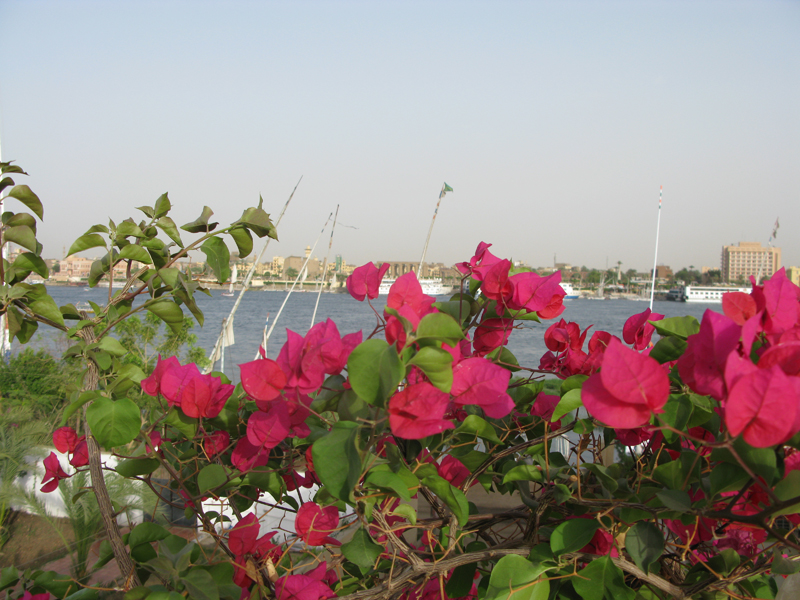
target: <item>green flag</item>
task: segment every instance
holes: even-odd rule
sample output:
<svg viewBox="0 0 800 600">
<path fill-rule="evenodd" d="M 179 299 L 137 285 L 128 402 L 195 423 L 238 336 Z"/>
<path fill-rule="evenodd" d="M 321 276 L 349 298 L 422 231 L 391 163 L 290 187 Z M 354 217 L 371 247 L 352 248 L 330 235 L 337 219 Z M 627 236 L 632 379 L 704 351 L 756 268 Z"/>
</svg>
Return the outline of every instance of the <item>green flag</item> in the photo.
<svg viewBox="0 0 800 600">
<path fill-rule="evenodd" d="M 445 182 L 439 197 L 440 200 L 448 192 L 452 192 L 453 188 L 451 187 Z"/>
</svg>

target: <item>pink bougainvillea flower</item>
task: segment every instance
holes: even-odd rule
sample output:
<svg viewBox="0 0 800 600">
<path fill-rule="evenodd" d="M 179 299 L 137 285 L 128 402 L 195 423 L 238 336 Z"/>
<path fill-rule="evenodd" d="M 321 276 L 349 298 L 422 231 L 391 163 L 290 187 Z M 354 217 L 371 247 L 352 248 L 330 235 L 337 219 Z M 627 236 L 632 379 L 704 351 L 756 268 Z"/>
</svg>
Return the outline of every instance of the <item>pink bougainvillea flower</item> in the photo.
<svg viewBox="0 0 800 600">
<path fill-rule="evenodd" d="M 168 401 L 168 405 L 180 407 L 182 391 L 187 384 L 196 377 L 201 375 L 195 363 L 190 363 L 183 366 L 179 365 L 176 360 L 165 368 L 161 377 L 159 385 L 160 394 Z"/>
<path fill-rule="evenodd" d="M 623 338 L 625 342 L 632 345 L 635 350 L 643 350 L 648 346 L 655 329 L 651 322 L 664 319 L 664 315 L 654 313 L 648 308 L 641 313 L 631 316 L 625 323 L 623 329 Z"/>
<path fill-rule="evenodd" d="M 602 422 L 613 428 L 631 429 L 647 424 L 652 413 L 660 413 L 669 396 L 669 381 L 667 375 L 656 360 L 627 348 L 616 339 L 612 338 L 604 355 L 601 371 L 589 377 L 583 384 L 581 395 L 585 407 L 590 414 Z"/>
<path fill-rule="evenodd" d="M 620 443 L 625 446 L 637 446 L 652 438 L 653 434 L 653 430 L 650 427 L 646 426 L 632 429 L 615 429 L 616 439 Z"/>
<path fill-rule="evenodd" d="M 613 546 L 613 539 L 610 533 L 601 528 L 596 531 L 591 541 L 578 552 L 603 556 L 609 555 L 615 559 L 619 556 L 618 550 Z"/>
<path fill-rule="evenodd" d="M 79 437 L 73 428 L 68 426 L 64 426 L 55 430 L 53 434 L 53 446 L 61 453 L 73 452 L 79 441 Z"/>
<path fill-rule="evenodd" d="M 444 419 L 449 403 L 449 396 L 426 381 L 408 386 L 390 398 L 388 409 L 390 428 L 395 436 L 406 439 L 421 439 L 454 427 L 451 421 Z"/>
<path fill-rule="evenodd" d="M 250 443 L 246 436 L 239 439 L 231 455 L 231 462 L 240 472 L 245 472 L 258 467 L 266 465 L 269 459 L 269 455 L 270 449 Z"/>
<path fill-rule="evenodd" d="M 69 460 L 70 464 L 76 468 L 88 465 L 89 461 L 88 450 L 88 446 L 84 435 L 76 446 Z"/>
<path fill-rule="evenodd" d="M 477 355 L 482 356 L 506 344 L 513 328 L 514 323 L 513 319 L 490 318 L 482 321 L 476 329 L 474 335 L 473 347 Z"/>
<path fill-rule="evenodd" d="M 255 514 L 251 513 L 244 517 L 231 529 L 228 540 L 228 547 L 234 555 L 236 566 L 234 577 L 234 583 L 243 588 L 249 587 L 253 581 L 248 575 L 244 567 L 248 556 L 252 556 L 258 562 L 268 557 L 277 560 L 281 552 L 280 546 L 272 543 L 271 539 L 278 532 L 272 531 L 259 538 L 260 525 Z"/>
<path fill-rule="evenodd" d="M 561 278 L 561 271 L 557 271 L 546 277 L 542 277 L 534 272 L 525 272 L 514 275 L 509 279 L 514 288 L 513 297 L 510 306 L 513 310 L 520 310 L 524 309 L 530 312 L 536 312 L 543 318 L 553 318 L 563 311 L 563 298 L 566 294 L 560 286 Z"/>
<path fill-rule="evenodd" d="M 574 322 L 565 322 L 563 318 L 554 323 L 545 331 L 544 338 L 545 344 L 550 351 L 557 352 L 561 352 L 569 348 L 576 350 L 581 350 L 588 331 L 592 326 L 588 327 L 581 333 L 579 324 Z"/>
<path fill-rule="evenodd" d="M 374 299 L 378 297 L 380 284 L 385 274 L 390 267 L 390 263 L 383 263 L 380 268 L 376 267 L 374 263 L 370 262 L 355 269 L 351 275 L 346 279 L 346 287 L 351 296 L 358 301 L 364 301 L 365 298 Z"/>
<path fill-rule="evenodd" d="M 414 272 L 409 272 L 397 279 L 390 289 L 388 294 L 386 307 L 396 310 L 405 318 L 409 319 L 413 319 L 412 315 L 419 319 L 428 314 L 437 311 L 431 306 L 435 302 L 434 298 L 423 293 L 421 286 Z M 411 310 L 409 311 L 403 311 L 404 306 Z"/>
<path fill-rule="evenodd" d="M 226 431 L 216 431 L 204 437 L 203 444 L 204 450 L 209 457 L 212 457 L 224 451 L 230 444 L 230 434 Z"/>
<path fill-rule="evenodd" d="M 257 401 L 269 401 L 277 398 L 287 382 L 286 375 L 277 362 L 269 359 L 258 359 L 251 362 L 239 365 L 242 385 L 248 396 Z"/>
<path fill-rule="evenodd" d="M 468 274 L 478 281 L 483 281 L 485 272 L 492 268 L 500 259 L 487 250 L 492 244 L 480 242 L 473 256 L 468 263 L 466 262 L 456 264 L 456 268 L 464 275 Z"/>
<path fill-rule="evenodd" d="M 453 383 L 450 392 L 456 405 L 466 405 L 470 404 L 480 406 L 490 418 L 502 418 L 508 415 L 514 408 L 514 402 L 507 393 L 511 372 L 499 366 L 484 358 L 475 357 L 464 360 L 453 368 Z"/>
<path fill-rule="evenodd" d="M 50 600 L 51 594 L 47 592 L 42 593 L 38 594 L 31 594 L 31 592 L 26 590 L 20 600 Z"/>
<path fill-rule="evenodd" d="M 44 459 L 43 464 L 45 468 L 45 474 L 42 483 L 41 492 L 46 493 L 52 492 L 53 490 L 57 489 L 59 481 L 70 477 L 61 467 L 60 463 L 57 456 L 53 451 Z"/>
<path fill-rule="evenodd" d="M 162 360 L 159 354 L 156 367 L 151 376 L 141 381 L 141 387 L 144 392 L 152 397 L 156 397 L 160 392 L 161 381 L 164 373 L 171 369 L 180 367 L 180 363 L 176 357 L 172 356 Z"/>
<path fill-rule="evenodd" d="M 720 401 L 725 395 L 724 369 L 729 355 L 737 349 L 742 332 L 742 328 L 725 316 L 706 309 L 701 322 L 699 332 L 688 337 L 686 350 L 677 363 L 678 371 L 684 383 L 697 393 L 711 396 Z"/>
<path fill-rule="evenodd" d="M 275 584 L 275 590 L 276 600 L 325 600 L 329 598 L 334 598 L 337 596 L 326 583 L 309 575 L 300 574 L 298 575 L 285 575 L 279 578 Z"/>
<path fill-rule="evenodd" d="M 756 302 L 752 295 L 742 292 L 729 292 L 722 295 L 722 303 L 723 313 L 738 325 L 743 326 L 747 320 L 753 317 L 758 311 Z"/>
<path fill-rule="evenodd" d="M 192 418 L 213 418 L 219 415 L 234 390 L 235 386 L 230 384 L 223 384 L 220 377 L 199 374 L 187 381 L 181 392 L 180 405 L 182 412 Z"/>
<path fill-rule="evenodd" d="M 148 436 L 149 444 L 146 443 L 146 448 L 148 452 L 155 450 L 156 451 L 159 449 L 162 442 L 162 437 L 159 431 L 151 431 Z"/>
<path fill-rule="evenodd" d="M 470 470 L 458 459 L 450 455 L 446 455 L 437 466 L 437 471 L 440 477 L 444 478 L 454 486 L 460 488 L 462 484 L 466 481 L 470 474 Z M 478 483 L 476 479 L 471 485 Z"/>
<path fill-rule="evenodd" d="M 800 341 L 791 341 L 793 342 L 783 343 L 769 348 L 760 356 L 757 367 L 763 369 L 778 365 L 787 375 L 794 376 L 800 376 Z"/>
<path fill-rule="evenodd" d="M 514 291 L 514 287 L 509 278 L 509 272 L 512 266 L 510 261 L 506 260 L 501 260 L 492 266 L 484 275 L 481 291 L 488 299 L 496 301 L 497 305 L 496 309 L 497 315 L 502 315 L 507 304 L 511 301 Z"/>
<path fill-rule="evenodd" d="M 353 333 L 342 337 L 336 325 L 330 318 L 325 321 L 318 323 L 311 328 L 304 339 L 304 357 L 302 363 L 304 368 L 308 368 L 308 361 L 321 361 L 324 367 L 324 372 L 333 375 L 339 374 L 345 367 L 350 353 L 362 340 L 362 332 Z"/>
<path fill-rule="evenodd" d="M 531 416 L 537 416 L 549 423 L 553 416 L 556 407 L 561 400 L 560 396 L 540 393 L 536 397 L 530 412 Z M 555 423 L 556 428 L 560 427 L 560 420 Z"/>
<path fill-rule="evenodd" d="M 296 534 L 307 544 L 311 546 L 318 546 L 326 544 L 340 545 L 340 542 L 329 536 L 339 527 L 339 518 L 338 509 L 334 506 L 328 506 L 324 508 L 313 502 L 306 502 L 299 509 L 296 515 L 295 524 Z"/>
<path fill-rule="evenodd" d="M 278 400 L 267 403 L 266 410 L 260 410 L 253 413 L 248 420 L 247 427 L 247 439 L 253 446 L 268 449 L 274 448 L 288 436 L 291 425 L 291 421 L 288 408 L 285 402 Z"/>
<path fill-rule="evenodd" d="M 764 330 L 771 334 L 779 334 L 795 326 L 800 318 L 800 289 L 786 277 L 785 269 L 781 268 L 769 280 L 765 281 L 762 288 L 763 292 L 764 312 Z M 753 293 L 757 296 L 758 290 L 754 287 Z"/>
<path fill-rule="evenodd" d="M 798 414 L 798 398 L 800 398 L 800 378 L 788 376 L 775 364 L 767 369 L 757 369 L 738 378 L 730 390 L 725 408 L 725 423 L 730 433 L 735 436 L 742 434 L 744 440 L 753 447 L 764 448 L 785 442 L 800 430 L 800 414 Z"/>
</svg>

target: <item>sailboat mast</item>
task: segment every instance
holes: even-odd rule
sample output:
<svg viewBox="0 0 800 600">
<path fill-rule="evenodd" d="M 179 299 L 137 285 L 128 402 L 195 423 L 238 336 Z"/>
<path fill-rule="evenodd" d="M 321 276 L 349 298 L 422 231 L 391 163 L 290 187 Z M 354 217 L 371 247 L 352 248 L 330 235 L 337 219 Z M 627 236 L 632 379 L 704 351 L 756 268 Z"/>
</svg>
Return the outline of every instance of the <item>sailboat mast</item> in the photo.
<svg viewBox="0 0 800 600">
<path fill-rule="evenodd" d="M 759 262 L 759 268 L 756 279 L 756 286 L 760 283 L 762 273 L 765 261 L 768 255 L 772 266 L 773 273 L 775 268 L 775 267 L 771 253 L 773 239 L 775 239 L 777 235 L 777 231 L 779 227 L 779 216 L 776 220 L 772 233 L 768 241 L 768 247 L 763 254 L 761 259 Z"/>
<path fill-rule="evenodd" d="M 422 268 L 426 255 L 432 231 L 438 212 L 439 207 L 441 200 L 445 195 L 447 191 L 452 191 L 452 189 L 444 182 L 437 203 L 426 240 L 423 250 L 422 256 L 419 263 L 417 274 L 418 279 L 422 279 Z"/>
<path fill-rule="evenodd" d="M 321 295 L 326 281 L 328 260 L 332 246 L 333 239 L 338 215 L 339 205 L 337 204 L 329 242 L 328 252 L 327 252 L 323 263 L 321 284 L 317 296 L 315 306 L 312 316 L 310 327 L 313 327 L 315 320 Z"/>
<path fill-rule="evenodd" d="M 659 237 L 660 225 L 660 221 L 662 202 L 663 186 L 660 186 L 657 225 L 656 241 L 655 248 L 654 263 L 652 275 L 650 302 L 650 310 L 652 311 L 654 299 L 654 293 L 657 264 L 657 256 Z"/>
</svg>

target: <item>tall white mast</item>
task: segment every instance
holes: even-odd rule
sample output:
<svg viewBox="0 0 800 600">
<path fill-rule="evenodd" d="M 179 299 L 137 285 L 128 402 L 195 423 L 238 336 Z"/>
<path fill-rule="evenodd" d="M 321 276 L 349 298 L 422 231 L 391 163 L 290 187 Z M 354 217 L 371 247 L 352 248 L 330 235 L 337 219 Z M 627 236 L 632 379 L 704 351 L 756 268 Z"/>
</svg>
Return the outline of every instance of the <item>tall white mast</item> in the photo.
<svg viewBox="0 0 800 600">
<path fill-rule="evenodd" d="M 652 312 L 654 297 L 654 292 L 657 264 L 657 256 L 659 236 L 660 226 L 660 221 L 662 201 L 663 186 L 660 186 L 659 201 L 657 225 L 657 229 L 654 262 L 652 277 L 650 300 L 650 309 Z"/>
<path fill-rule="evenodd" d="M 418 279 L 422 279 L 422 266 L 424 262 L 428 247 L 432 231 L 438 211 L 441 200 L 448 191 L 453 191 L 451 187 L 444 182 L 442 187 L 432 220 L 421 258 L 419 264 L 417 274 Z"/>
</svg>

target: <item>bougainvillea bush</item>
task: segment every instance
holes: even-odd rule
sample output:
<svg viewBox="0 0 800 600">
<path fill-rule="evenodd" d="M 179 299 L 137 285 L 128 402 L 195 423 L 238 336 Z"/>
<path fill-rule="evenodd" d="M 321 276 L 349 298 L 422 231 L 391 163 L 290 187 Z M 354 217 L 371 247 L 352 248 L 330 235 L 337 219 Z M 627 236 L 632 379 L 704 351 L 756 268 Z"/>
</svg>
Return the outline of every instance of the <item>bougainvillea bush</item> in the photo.
<svg viewBox="0 0 800 600">
<path fill-rule="evenodd" d="M 191 296 L 202 289 L 173 265 L 189 248 L 202 247 L 220 282 L 227 278 L 227 235 L 244 256 L 252 249 L 252 235 L 275 235 L 267 214 L 255 207 L 229 227 L 215 231 L 210 210 L 182 229 L 201 238 L 184 246 L 164 195 L 154 207 L 141 207 L 148 219 L 94 227 L 76 242 L 78 250 L 102 244 L 109 254 L 97 263 L 95 285 L 115 262 L 129 261 L 129 285 L 89 314 L 51 304 L 44 287 L 24 284 L 25 264 L 36 266 L 41 248 L 29 243 L 26 263 L 6 264 L 2 301 L 16 337 L 24 342 L 38 321 L 64 328 L 76 342 L 67 354 L 87 367 L 62 427 L 54 433 L 55 452 L 45 462 L 44 491 L 53 490 L 76 469 L 91 469 L 94 493 L 103 494 L 98 444 L 118 454 L 117 472 L 150 487 L 168 503 L 174 492 L 205 533 L 199 543 L 185 541 L 154 522 L 143 522 L 121 536 L 110 513 L 102 561 L 117 560 L 123 575 L 117 585 L 127 599 L 239 599 L 318 600 L 332 597 L 425 600 L 456 598 L 532 600 L 562 599 L 775 598 L 781 577 L 800 571 L 800 291 L 781 271 L 750 292 L 725 294 L 721 314 L 708 310 L 702 318 L 667 318 L 647 310 L 630 318 L 620 333 L 566 321 L 558 273 L 545 278 L 494 256 L 483 242 L 461 269 L 462 289 L 446 301 L 424 295 L 413 272 L 396 279 L 372 332 L 341 332 L 330 319 L 304 332 L 292 332 L 275 360 L 263 358 L 241 365 L 238 385 L 173 358 L 161 359 L 149 377 L 120 363 L 112 328 L 127 315 L 144 309 L 176 324 L 184 307 L 203 319 Z M 93 598 L 96 592 L 49 572 L 8 569 L 0 582 L 16 598 Z M 536 365 L 520 365 L 506 343 L 524 321 L 544 322 L 547 352 Z M 385 271 L 370 263 L 356 269 L 346 282 L 353 301 L 373 301 Z M 163 408 L 146 423 L 126 393 L 137 385 Z M 13 227 L 35 228 L 33 216 L 3 215 L 3 240 L 22 237 Z M 42 218 L 39 200 L 17 185 L 11 193 Z M 82 416 L 77 431 L 68 420 Z M 156 483 L 166 473 L 169 485 Z"/>
</svg>

